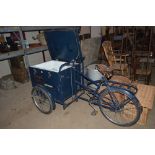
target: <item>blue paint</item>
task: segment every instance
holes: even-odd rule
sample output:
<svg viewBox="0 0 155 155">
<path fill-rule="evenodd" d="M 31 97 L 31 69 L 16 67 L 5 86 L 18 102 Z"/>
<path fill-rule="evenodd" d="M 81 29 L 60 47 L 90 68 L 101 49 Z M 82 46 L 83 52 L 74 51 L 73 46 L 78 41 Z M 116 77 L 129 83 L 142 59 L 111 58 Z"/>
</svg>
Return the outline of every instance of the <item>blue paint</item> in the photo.
<svg viewBox="0 0 155 155">
<path fill-rule="evenodd" d="M 66 29 L 64 30 L 54 30 L 45 32 L 45 36 L 49 50 L 52 60 L 57 60 L 67 62 L 61 66 L 58 72 L 51 71 L 30 67 L 30 74 L 33 88 L 38 85 L 47 90 L 54 101 L 58 103 L 62 104 L 64 109 L 73 102 L 78 99 L 82 99 L 89 102 L 92 99 L 96 100 L 94 104 L 100 107 L 108 108 L 112 111 L 120 110 L 126 103 L 119 104 L 113 92 L 117 91 L 128 96 L 129 100 L 137 102 L 134 104 L 139 105 L 138 101 L 139 102 L 135 96 L 137 89 L 135 86 L 108 80 L 104 75 L 101 81 L 93 81 L 84 75 L 84 67 L 82 54 L 79 42 L 78 32 L 76 28 L 75 30 Z M 101 104 L 101 94 L 106 94 L 107 92 L 110 96 L 111 100 L 111 104 L 105 102 Z M 80 90 L 84 90 L 92 96 L 88 99 L 81 97 L 84 93 L 77 94 Z M 99 92 L 101 85 L 106 87 L 100 94 Z M 71 97 L 75 97 L 68 103 L 65 101 Z M 92 84 L 96 85 L 96 89 L 89 87 Z M 64 70 L 62 69 L 67 66 L 71 67 Z M 117 86 L 113 86 L 110 84 L 117 84 Z M 85 84 L 84 81 L 88 81 Z M 138 120 L 135 121 L 134 123 Z"/>
</svg>

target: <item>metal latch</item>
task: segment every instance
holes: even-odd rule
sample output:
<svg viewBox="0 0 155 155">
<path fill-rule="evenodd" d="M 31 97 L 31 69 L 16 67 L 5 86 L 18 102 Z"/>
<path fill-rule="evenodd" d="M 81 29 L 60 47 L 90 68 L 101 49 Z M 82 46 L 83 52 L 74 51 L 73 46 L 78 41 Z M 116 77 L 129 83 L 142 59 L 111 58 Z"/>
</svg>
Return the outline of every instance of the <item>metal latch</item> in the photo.
<svg viewBox="0 0 155 155">
<path fill-rule="evenodd" d="M 53 86 L 46 84 L 43 85 L 51 88 L 53 88 Z"/>
</svg>

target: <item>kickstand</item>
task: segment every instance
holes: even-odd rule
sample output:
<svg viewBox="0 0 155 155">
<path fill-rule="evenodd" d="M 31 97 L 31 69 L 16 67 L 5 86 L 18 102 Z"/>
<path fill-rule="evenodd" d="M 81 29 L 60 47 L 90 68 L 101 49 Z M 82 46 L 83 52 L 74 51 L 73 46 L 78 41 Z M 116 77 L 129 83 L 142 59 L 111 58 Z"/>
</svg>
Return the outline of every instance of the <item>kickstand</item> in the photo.
<svg viewBox="0 0 155 155">
<path fill-rule="evenodd" d="M 96 116 L 98 112 L 91 104 L 90 102 L 89 105 L 93 110 L 91 113 L 92 116 Z"/>
</svg>

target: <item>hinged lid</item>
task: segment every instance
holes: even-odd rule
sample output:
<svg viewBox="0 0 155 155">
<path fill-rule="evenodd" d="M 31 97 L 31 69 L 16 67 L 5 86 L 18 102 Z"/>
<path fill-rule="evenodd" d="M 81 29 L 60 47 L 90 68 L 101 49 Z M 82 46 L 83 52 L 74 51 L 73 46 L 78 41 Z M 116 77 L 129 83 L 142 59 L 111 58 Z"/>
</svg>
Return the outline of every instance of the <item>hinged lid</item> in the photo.
<svg viewBox="0 0 155 155">
<path fill-rule="evenodd" d="M 63 61 L 67 62 L 71 62 L 73 60 L 80 60 L 82 59 L 82 55 L 80 46 L 79 41 L 78 29 L 74 29 L 76 28 L 72 29 L 60 29 L 47 31 L 45 32 L 45 36 L 47 43 L 50 54 L 52 59 L 55 60 Z"/>
</svg>

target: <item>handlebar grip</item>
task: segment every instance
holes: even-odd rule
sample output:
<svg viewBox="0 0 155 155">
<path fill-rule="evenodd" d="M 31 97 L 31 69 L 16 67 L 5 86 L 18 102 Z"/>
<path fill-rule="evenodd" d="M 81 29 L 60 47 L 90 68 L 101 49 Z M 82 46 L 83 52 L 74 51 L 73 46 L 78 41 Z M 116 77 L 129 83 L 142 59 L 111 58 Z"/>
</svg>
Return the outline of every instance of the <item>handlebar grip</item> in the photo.
<svg viewBox="0 0 155 155">
<path fill-rule="evenodd" d="M 59 69 L 59 72 L 61 72 L 63 68 L 63 67 L 68 66 L 70 66 L 70 63 L 67 62 L 67 63 L 61 65 Z"/>
</svg>

